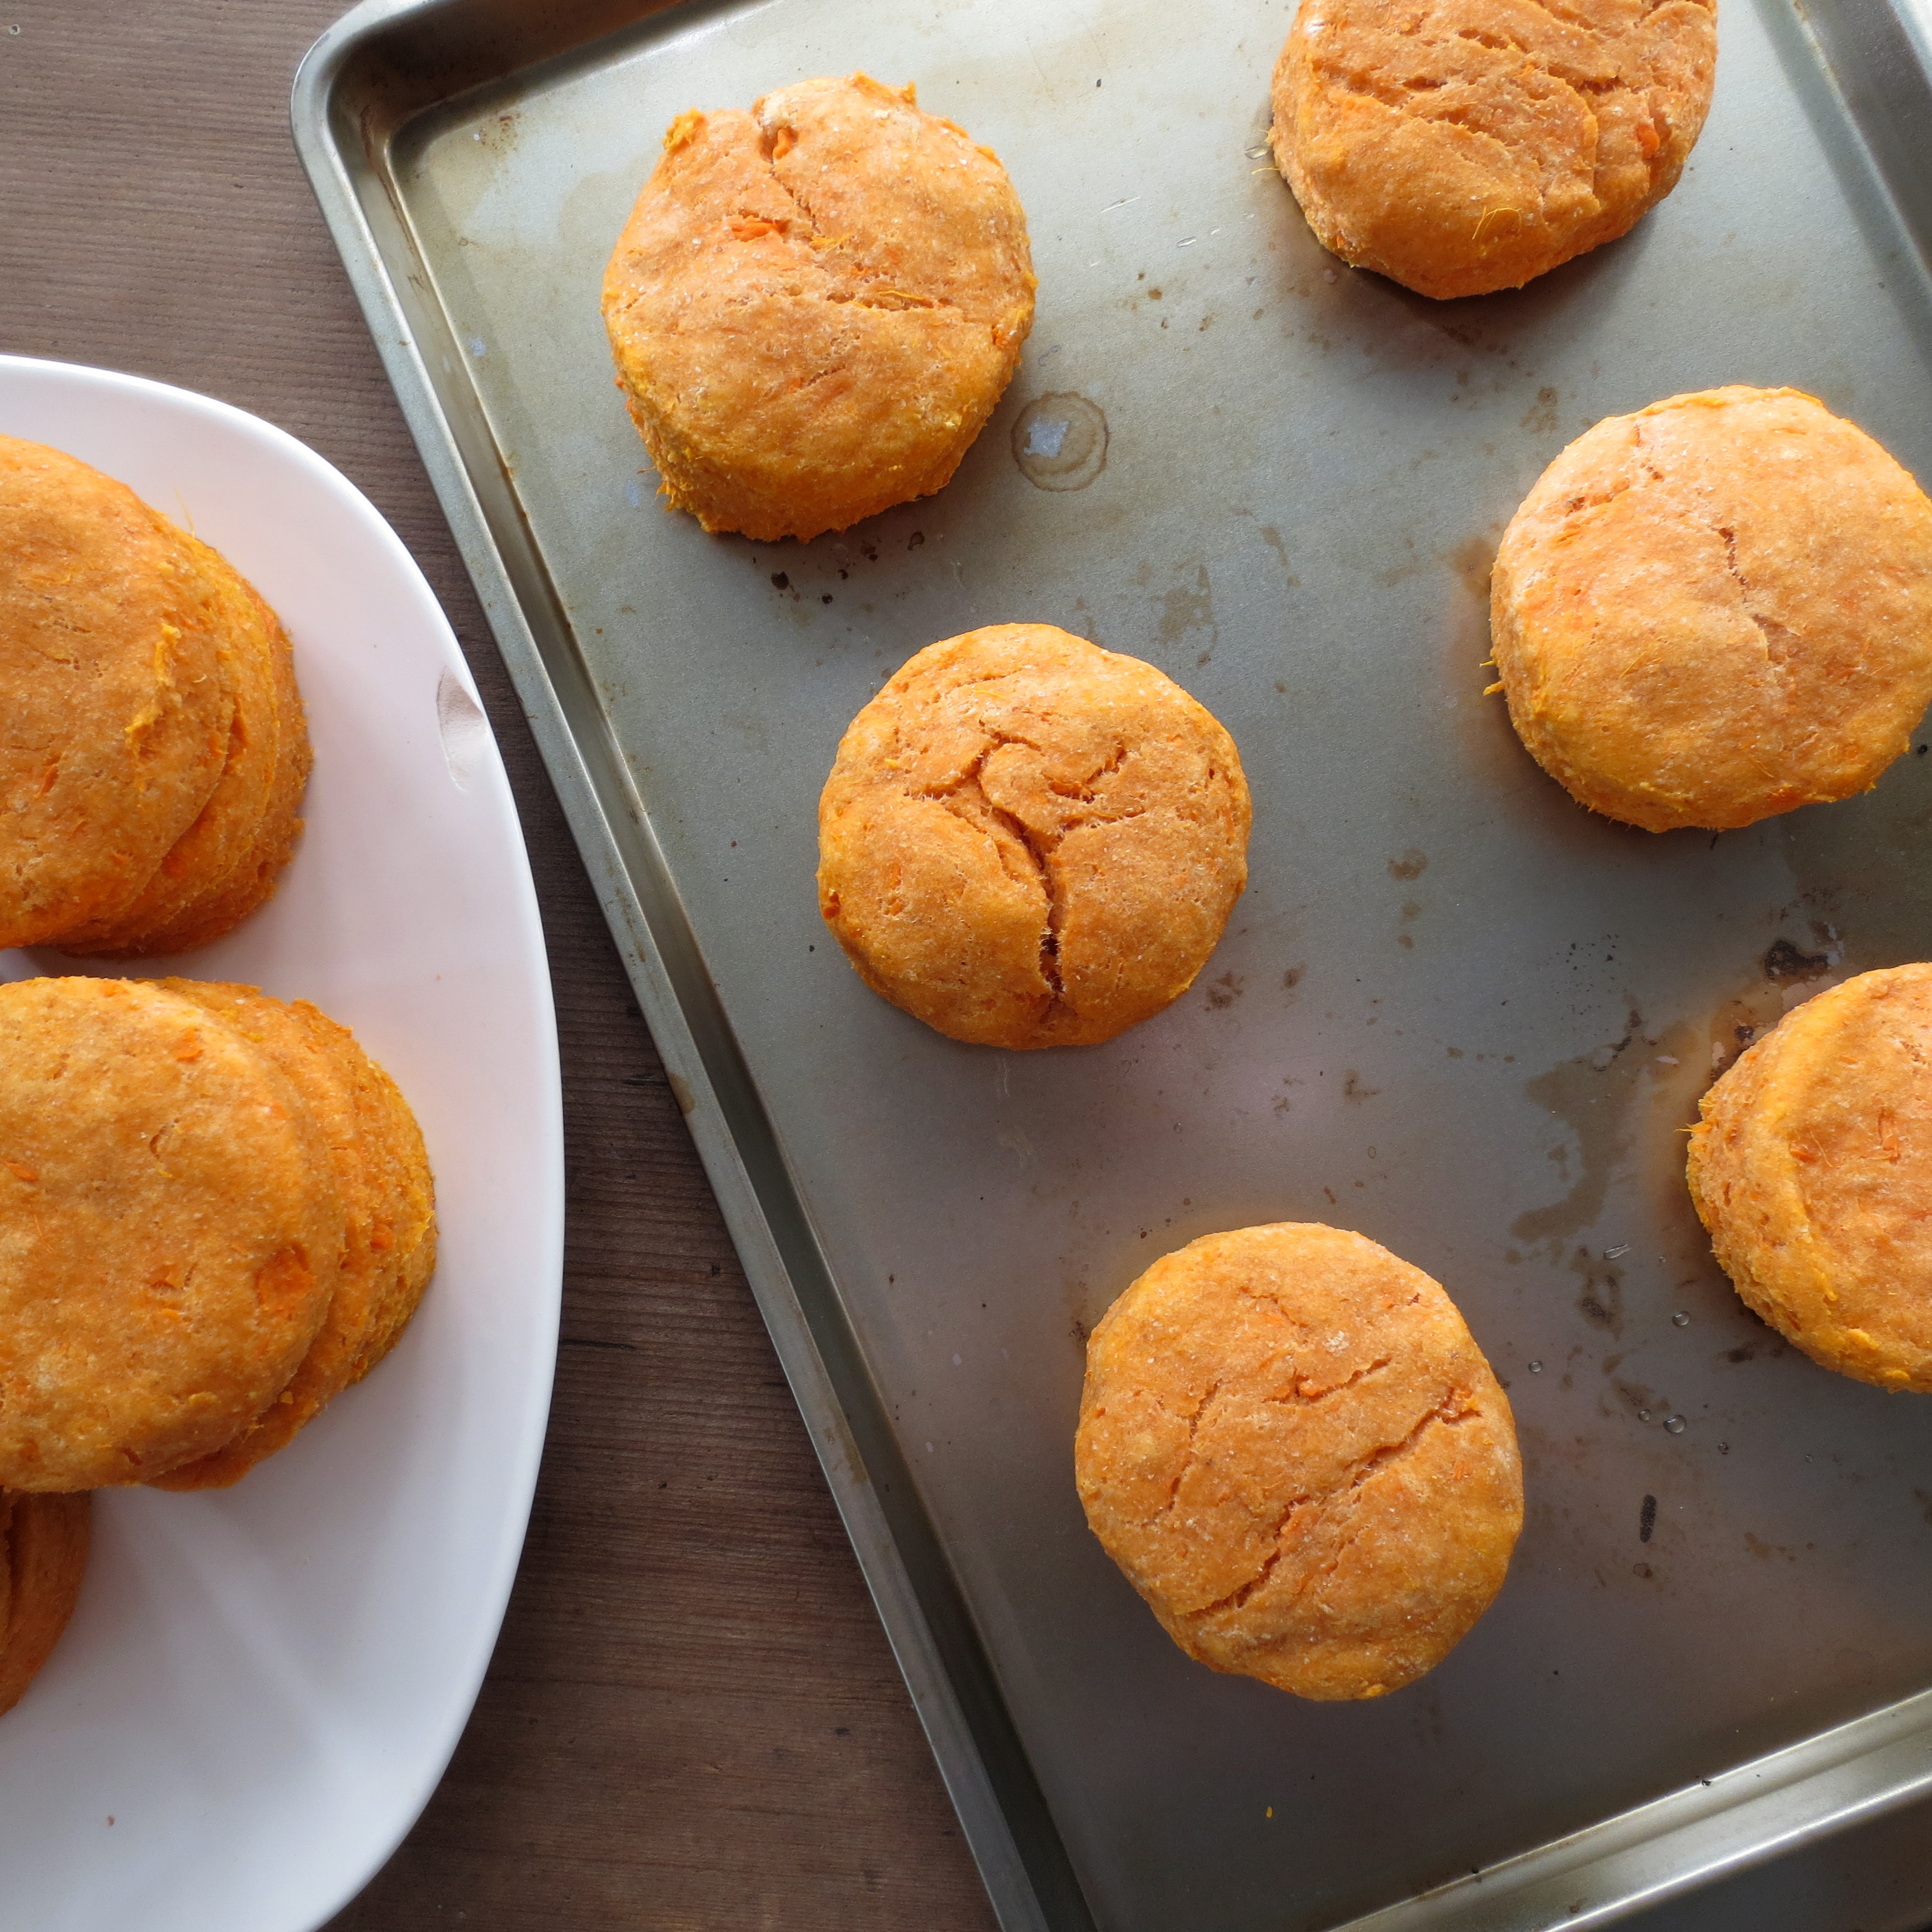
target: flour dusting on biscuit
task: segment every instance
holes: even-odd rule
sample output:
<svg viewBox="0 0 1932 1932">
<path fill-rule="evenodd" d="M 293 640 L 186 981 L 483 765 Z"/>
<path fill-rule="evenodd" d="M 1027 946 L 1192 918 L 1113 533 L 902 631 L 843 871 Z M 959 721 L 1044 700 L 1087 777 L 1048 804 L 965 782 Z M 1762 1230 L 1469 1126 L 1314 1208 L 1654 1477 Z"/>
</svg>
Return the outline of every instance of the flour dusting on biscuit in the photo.
<svg viewBox="0 0 1932 1932">
<path fill-rule="evenodd" d="M 1523 1518 L 1520 1462 L 1509 1403 L 1450 1298 L 1433 1280 L 1362 1235 L 1316 1224 L 1282 1223 L 1205 1237 L 1157 1262 L 1116 1300 L 1090 1336 L 1076 1448 L 1076 1484 L 1093 1531 L 1181 1649 L 1216 1670 L 1251 1676 L 1303 1697 L 1330 1700 L 1381 1696 L 1432 1670 L 1471 1629 L 1501 1588 Z"/>
</svg>

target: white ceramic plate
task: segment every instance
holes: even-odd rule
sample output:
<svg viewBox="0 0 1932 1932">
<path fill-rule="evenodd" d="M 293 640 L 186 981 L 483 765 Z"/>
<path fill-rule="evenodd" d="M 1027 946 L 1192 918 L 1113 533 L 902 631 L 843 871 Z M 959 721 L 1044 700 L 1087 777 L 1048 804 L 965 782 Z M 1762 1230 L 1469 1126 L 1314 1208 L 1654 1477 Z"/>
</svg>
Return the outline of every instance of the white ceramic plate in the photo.
<svg viewBox="0 0 1932 1932">
<path fill-rule="evenodd" d="M 279 612 L 292 636 L 316 754 L 304 839 L 268 906 L 217 945 L 132 970 L 253 982 L 282 998 L 306 998 L 347 1025 L 396 1078 L 420 1118 L 436 1174 L 442 1240 L 439 1270 L 416 1320 L 390 1359 L 233 1490 L 196 1496 L 117 1490 L 97 1498 L 93 1556 L 75 1617 L 46 1669 L 0 1728 L 0 1928 L 26 1932 L 306 1932 L 338 1910 L 389 1854 L 434 1789 L 470 1712 L 496 1636 L 524 1536 L 553 1382 L 562 1258 L 561 1130 L 554 1026 L 544 950 L 519 825 L 497 753 L 450 628 L 406 550 L 368 501 L 331 466 L 281 431 L 218 401 L 118 374 L 0 356 L 0 431 L 58 446 L 118 478 L 225 554 Z M 0 976 L 120 968 L 18 952 L 0 954 Z"/>
</svg>

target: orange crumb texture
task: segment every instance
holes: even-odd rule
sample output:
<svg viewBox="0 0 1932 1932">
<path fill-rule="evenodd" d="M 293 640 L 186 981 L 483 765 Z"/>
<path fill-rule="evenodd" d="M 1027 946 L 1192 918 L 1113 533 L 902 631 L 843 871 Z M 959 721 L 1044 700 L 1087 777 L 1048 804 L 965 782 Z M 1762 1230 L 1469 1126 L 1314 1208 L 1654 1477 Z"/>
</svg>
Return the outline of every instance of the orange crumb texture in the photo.
<svg viewBox="0 0 1932 1932">
<path fill-rule="evenodd" d="M 1704 1096 L 1689 1148 L 1688 1184 L 1718 1256 L 1748 1305 L 1822 1366 L 1890 1391 L 1932 1393 L 1932 964 L 1915 964 L 1862 974 L 1804 1003 L 1742 1055 Z"/>
<path fill-rule="evenodd" d="M 1250 1675 L 1298 1696 L 1326 1701 L 1383 1696 L 1432 1669 L 1471 1629 L 1502 1586 L 1523 1516 L 1520 1463 L 1509 1402 L 1452 1301 L 1434 1280 L 1361 1235 L 1316 1224 L 1280 1223 L 1205 1237 L 1156 1262 L 1116 1301 L 1092 1334 L 1076 1448 L 1077 1486 L 1094 1532 L 1182 1650 L 1216 1670 Z"/>
<path fill-rule="evenodd" d="M 1033 319 L 1034 282 L 1024 214 L 1005 170 L 953 125 L 917 110 L 912 95 L 857 75 L 797 82 L 741 110 L 680 114 L 609 261 L 602 305 L 620 382 L 671 507 L 693 512 L 706 530 L 806 538 L 944 487 L 1010 381 Z"/>
<path fill-rule="evenodd" d="M 1274 76 L 1272 146 L 1277 164 L 1322 244 L 1353 265 L 1377 271 L 1427 296 L 1446 298 L 1511 288 L 1624 233 L 1674 187 L 1704 124 L 1717 62 L 1714 0 L 1574 0 L 1559 9 L 1517 0 L 1303 0 Z"/>
<path fill-rule="evenodd" d="M 929 646 L 912 658 L 848 728 L 820 799 L 819 886 L 821 913 L 867 986 L 952 1038 L 1012 1048 L 1098 1044 L 1158 1012 L 1187 989 L 1213 952 L 1245 880 L 1251 801 L 1237 748 L 1212 714 L 1154 667 L 1046 625 L 990 626 Z"/>
<path fill-rule="evenodd" d="M 1603 420 L 1562 451 L 1530 491 L 1504 535 L 1492 580 L 1493 654 L 1516 730 L 1537 760 L 1585 806 L 1648 830 L 1736 828 L 1803 805 L 1839 800 L 1870 788 L 1900 754 L 1932 696 L 1932 507 L 1910 475 L 1866 433 L 1799 392 L 1732 386 L 1670 398 L 1633 414 Z"/>
<path fill-rule="evenodd" d="M 200 1488 L 235 1481 L 382 1357 L 410 1317 L 434 1265 L 435 1233 L 430 1178 L 417 1126 L 400 1094 L 344 1030 L 303 1003 L 286 1004 L 247 987 L 181 980 L 153 983 L 70 976 L 14 982 L 0 992 L 0 1486 L 40 1494 L 138 1483 Z"/>
</svg>

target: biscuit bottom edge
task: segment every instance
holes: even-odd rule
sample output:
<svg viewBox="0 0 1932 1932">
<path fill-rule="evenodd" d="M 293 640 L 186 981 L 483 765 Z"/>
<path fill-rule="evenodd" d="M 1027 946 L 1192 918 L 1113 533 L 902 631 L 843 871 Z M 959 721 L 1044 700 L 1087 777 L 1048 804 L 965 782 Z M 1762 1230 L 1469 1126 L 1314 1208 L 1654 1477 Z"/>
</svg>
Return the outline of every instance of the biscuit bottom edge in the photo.
<svg viewBox="0 0 1932 1932">
<path fill-rule="evenodd" d="M 17 1705 L 51 1654 L 67 1626 L 78 1600 L 89 1548 L 92 1498 L 87 1492 L 34 1494 L 0 1490 L 0 1717 Z"/>
</svg>

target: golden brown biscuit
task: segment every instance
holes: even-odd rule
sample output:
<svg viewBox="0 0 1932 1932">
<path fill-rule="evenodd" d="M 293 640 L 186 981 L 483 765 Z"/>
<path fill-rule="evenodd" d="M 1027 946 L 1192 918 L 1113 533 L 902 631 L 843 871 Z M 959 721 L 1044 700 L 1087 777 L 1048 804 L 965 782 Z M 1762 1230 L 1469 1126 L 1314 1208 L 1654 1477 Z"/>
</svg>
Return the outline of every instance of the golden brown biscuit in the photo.
<svg viewBox="0 0 1932 1932">
<path fill-rule="evenodd" d="M 79 1594 L 88 1552 L 91 1498 L 86 1494 L 25 1494 L 0 1489 L 0 1715 L 13 1708 L 46 1660 L 70 1618 Z"/>
<path fill-rule="evenodd" d="M 1034 284 L 1023 211 L 1000 163 L 955 125 L 917 110 L 910 86 L 901 94 L 857 74 L 802 82 L 765 96 L 751 110 L 680 115 L 610 260 L 602 308 L 622 388 L 672 507 L 693 512 L 706 530 L 806 539 L 944 487 L 1011 379 L 1033 318 Z"/>
<path fill-rule="evenodd" d="M 342 1390 L 358 1379 L 390 1348 L 416 1309 L 434 1263 L 435 1234 L 430 1174 L 418 1128 L 392 1081 L 363 1053 L 350 1033 L 306 1002 L 286 1004 L 244 986 L 170 980 L 158 983 L 217 1016 L 286 1073 L 320 1126 L 345 1204 L 347 1232 L 340 1276 L 324 1322 L 291 1379 L 267 1408 L 221 1448 L 153 1480 L 154 1486 L 178 1490 L 227 1486 L 285 1444 Z"/>
<path fill-rule="evenodd" d="M 1216 1670 L 1249 1675 L 1301 1696 L 1324 1700 L 1379 1696 L 1432 1669 L 1470 1629 L 1500 1589 L 1522 1520 L 1521 1470 L 1510 1406 L 1453 1303 L 1435 1281 L 1359 1234 L 1292 1222 L 1207 1236 L 1157 1262 L 1116 1300 L 1090 1336 L 1075 1454 L 1078 1490 L 1093 1531 L 1182 1649 Z"/>
<path fill-rule="evenodd" d="M 1685 825 L 1720 830 L 1869 788 L 1899 754 L 1932 696 L 1932 507 L 1909 475 L 1865 434 L 1798 392 L 1732 387 L 1672 398 L 1598 424 L 1558 455 L 1529 494 L 1504 536 L 1492 581 L 1493 656 L 1515 728 L 1533 756 L 1584 805 L 1657 832 Z"/>
<path fill-rule="evenodd" d="M 368 1136 L 376 1160 L 374 1185 L 380 1199 L 388 1204 L 374 1221 L 372 1239 L 400 1257 L 383 1292 L 374 1298 L 362 1344 L 349 1372 L 351 1384 L 361 1379 L 392 1350 L 415 1312 L 434 1272 L 439 1248 L 433 1178 L 418 1123 L 392 1078 L 356 1048 L 358 1106 L 373 1123 Z M 315 1021 L 327 1027 L 334 1024 L 316 1013 Z"/>
<path fill-rule="evenodd" d="M 1625 232 L 1675 185 L 1708 111 L 1716 58 L 1714 0 L 1574 0 L 1557 8 L 1516 0 L 1303 0 L 1273 80 L 1273 153 L 1318 240 L 1336 254 L 1430 297 L 1451 298 L 1513 287 Z"/>
<path fill-rule="evenodd" d="M 272 896 L 304 826 L 300 810 L 314 760 L 304 705 L 295 676 L 292 646 L 286 631 L 264 604 L 262 609 L 272 625 L 272 651 L 277 689 L 278 735 L 274 773 L 261 820 L 251 843 L 226 874 L 211 878 L 172 920 L 146 931 L 129 950 L 145 956 L 188 951 L 223 936 Z"/>
<path fill-rule="evenodd" d="M 322 1132 L 287 1077 L 231 1029 L 177 994 L 135 982 L 52 978 L 0 986 L 0 1484 L 40 1492 L 146 1480 L 226 1443 L 286 1385 L 320 1327 L 340 1273 L 345 1211 Z"/>
<path fill-rule="evenodd" d="M 0 740 L 0 947 L 45 943 L 92 920 L 112 917 L 140 892 L 205 806 L 223 770 L 233 705 L 202 576 L 180 535 L 122 484 L 58 451 L 0 436 L 0 693 L 8 724 Z"/>
<path fill-rule="evenodd" d="M 844 736 L 820 801 L 819 888 L 822 914 L 868 986 L 953 1039 L 1012 1048 L 1098 1043 L 1160 1011 L 1187 988 L 1211 953 L 1245 881 L 1250 802 L 1238 754 L 1228 735 L 1206 710 L 1154 668 L 1044 625 L 1006 625 L 972 632 L 919 652 L 860 713 Z"/>
<path fill-rule="evenodd" d="M 203 598 L 211 610 L 234 704 L 227 754 L 218 782 L 202 810 L 136 897 L 112 917 L 62 933 L 60 949 L 74 955 L 152 951 L 148 935 L 166 931 L 250 859 L 267 819 L 284 756 L 284 729 L 304 736 L 298 696 L 292 710 L 285 706 L 280 658 L 287 648 L 278 621 L 262 600 L 219 554 L 190 536 L 179 538 L 201 577 Z"/>
<path fill-rule="evenodd" d="M 1720 1262 L 1750 1307 L 1821 1365 L 1887 1390 L 1932 1393 L 1932 964 L 1867 973 L 1809 999 L 1750 1048 L 1706 1094 L 1690 1140 L 1688 1176 L 1693 1198 Z"/>
</svg>

